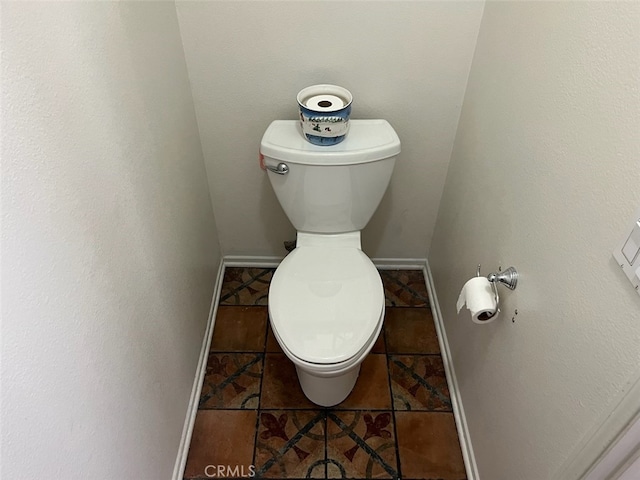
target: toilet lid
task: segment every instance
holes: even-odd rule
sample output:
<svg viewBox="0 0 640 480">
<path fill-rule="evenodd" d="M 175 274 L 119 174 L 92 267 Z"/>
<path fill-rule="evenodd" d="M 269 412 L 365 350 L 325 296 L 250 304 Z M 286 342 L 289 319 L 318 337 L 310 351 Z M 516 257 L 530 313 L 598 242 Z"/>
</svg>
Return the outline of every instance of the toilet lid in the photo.
<svg viewBox="0 0 640 480">
<path fill-rule="evenodd" d="M 379 273 L 369 258 L 358 248 L 313 247 L 298 247 L 285 258 L 277 269 L 271 281 L 269 293 L 269 309 L 272 326 L 292 354 L 306 362 L 323 364 L 340 363 L 350 359 L 360 351 L 375 331 L 384 307 L 384 291 Z"/>
</svg>

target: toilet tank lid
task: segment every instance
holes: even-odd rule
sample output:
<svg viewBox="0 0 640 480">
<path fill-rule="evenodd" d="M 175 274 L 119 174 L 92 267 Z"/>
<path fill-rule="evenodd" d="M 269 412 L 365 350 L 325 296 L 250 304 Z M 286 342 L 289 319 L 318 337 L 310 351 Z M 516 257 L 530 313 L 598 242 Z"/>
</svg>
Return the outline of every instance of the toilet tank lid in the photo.
<svg viewBox="0 0 640 480">
<path fill-rule="evenodd" d="M 386 120 L 376 119 L 372 120 L 349 120 L 349 131 L 343 141 L 335 145 L 329 146 L 320 146 L 311 144 L 303 136 L 299 122 L 295 120 L 276 120 L 270 124 L 263 136 L 260 149 L 261 154 L 267 157 L 296 164 L 319 165 L 347 165 L 371 162 L 395 156 L 400 152 L 400 141 L 397 134 L 393 128 Z"/>
</svg>

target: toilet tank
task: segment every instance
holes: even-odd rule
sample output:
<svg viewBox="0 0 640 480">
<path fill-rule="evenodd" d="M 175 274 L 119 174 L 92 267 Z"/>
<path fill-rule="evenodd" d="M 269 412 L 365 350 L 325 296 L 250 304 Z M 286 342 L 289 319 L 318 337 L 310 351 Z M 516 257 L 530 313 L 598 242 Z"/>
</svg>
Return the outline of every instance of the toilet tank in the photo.
<svg viewBox="0 0 640 480">
<path fill-rule="evenodd" d="M 283 209 L 297 231 L 315 233 L 341 233 L 363 230 L 377 208 L 388 186 L 400 147 L 400 141 L 395 131 L 386 120 L 351 120 L 349 133 L 343 142 L 332 146 L 316 146 L 305 140 L 300 130 L 299 121 L 279 120 L 271 123 L 262 138 L 260 151 L 266 166 L 275 168 L 281 163 L 286 163 L 289 173 L 281 174 L 268 170 L 269 180 Z"/>
</svg>

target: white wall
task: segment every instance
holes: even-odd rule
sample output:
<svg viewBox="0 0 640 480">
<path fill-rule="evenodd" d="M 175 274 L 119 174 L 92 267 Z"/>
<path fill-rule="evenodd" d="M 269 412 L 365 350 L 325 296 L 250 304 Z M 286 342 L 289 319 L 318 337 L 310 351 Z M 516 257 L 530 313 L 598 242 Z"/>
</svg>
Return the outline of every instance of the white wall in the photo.
<svg viewBox="0 0 640 480">
<path fill-rule="evenodd" d="M 483 7 L 483 2 L 465 2 L 233 1 L 193 2 L 177 1 L 177 9 L 193 93 L 223 254 L 284 255 L 283 240 L 295 238 L 295 232 L 281 209 L 265 174 L 258 167 L 258 149 L 263 132 L 273 119 L 297 119 L 296 92 L 315 83 L 334 83 L 350 89 L 354 96 L 352 118 L 387 118 L 398 132 L 402 142 L 402 151 L 387 195 L 363 235 L 364 250 L 373 257 L 424 257 L 425 245 L 430 244 Z"/>
<path fill-rule="evenodd" d="M 2 10 L 2 478 L 129 479 L 134 480 L 170 478 L 177 452 L 220 257 L 194 111 L 173 3 L 4 3 Z"/>
<path fill-rule="evenodd" d="M 640 4 L 628 2 L 487 2 L 483 18 L 434 237 L 429 256 L 482 480 L 545 480 L 553 478 L 598 419 L 611 409 L 613 400 L 640 366 L 640 299 L 610 256 L 640 203 L 640 92 Z M 464 313 L 457 317 L 454 307 L 460 289 L 481 262 L 484 273 L 514 264 L 522 275 L 516 292 L 502 291 L 503 313 L 495 323 L 476 327 Z M 515 324 L 510 320 L 518 309 Z"/>
</svg>

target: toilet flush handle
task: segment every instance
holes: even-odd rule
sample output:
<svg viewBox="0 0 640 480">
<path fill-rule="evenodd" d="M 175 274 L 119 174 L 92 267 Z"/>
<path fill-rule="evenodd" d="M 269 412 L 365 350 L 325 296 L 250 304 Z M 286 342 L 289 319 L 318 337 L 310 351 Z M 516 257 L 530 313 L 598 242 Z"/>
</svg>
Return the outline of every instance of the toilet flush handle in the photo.
<svg viewBox="0 0 640 480">
<path fill-rule="evenodd" d="M 266 165 L 266 168 L 270 171 L 276 174 L 283 175 L 285 175 L 289 173 L 289 168 L 287 164 L 281 162 L 278 165 L 274 167 L 275 166 Z"/>
</svg>

